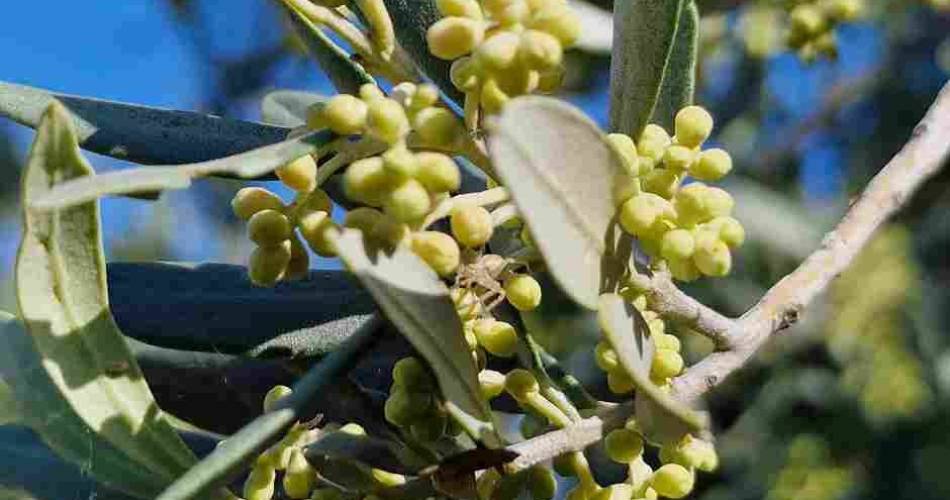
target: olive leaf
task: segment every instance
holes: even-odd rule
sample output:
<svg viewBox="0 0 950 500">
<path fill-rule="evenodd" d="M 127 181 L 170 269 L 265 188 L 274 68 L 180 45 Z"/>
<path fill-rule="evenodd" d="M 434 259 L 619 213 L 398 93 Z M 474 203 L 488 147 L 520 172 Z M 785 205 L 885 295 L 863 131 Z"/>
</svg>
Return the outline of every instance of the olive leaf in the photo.
<svg viewBox="0 0 950 500">
<path fill-rule="evenodd" d="M 664 418 L 674 421 L 688 431 L 697 432 L 707 427 L 707 423 L 701 416 L 659 389 L 650 379 L 650 371 L 655 352 L 654 342 L 650 335 L 647 323 L 635 306 L 616 294 L 603 294 L 599 299 L 598 321 L 605 337 L 617 355 L 619 363 L 630 377 L 636 388 L 638 401 L 647 401 L 653 404 L 656 409 L 651 409 L 655 419 Z"/>
<path fill-rule="evenodd" d="M 339 459 L 354 460 L 373 467 L 400 474 L 415 474 L 427 465 L 422 458 L 417 456 L 405 445 L 366 435 L 360 436 L 345 432 L 334 431 L 321 434 L 317 441 L 308 445 L 305 450 L 308 459 L 315 460 L 319 457 L 324 457 L 330 459 Z"/>
<path fill-rule="evenodd" d="M 613 41 L 613 36 L 612 16 L 611 12 L 591 3 L 580 0 L 569 0 L 568 3 L 573 10 L 580 23 L 580 35 L 574 47 L 579 50 L 598 55 L 610 55 Z"/>
<path fill-rule="evenodd" d="M 261 111 L 262 119 L 267 123 L 290 128 L 295 128 L 306 124 L 307 111 L 312 105 L 328 100 L 327 96 L 310 92 L 294 90 L 276 90 L 266 94 L 263 98 L 261 104 Z"/>
<path fill-rule="evenodd" d="M 442 17 L 436 6 L 436 0 L 383 0 L 392 19 L 396 36 L 399 43 L 412 59 L 422 73 L 438 86 L 442 93 L 458 105 L 462 103 L 463 97 L 451 82 L 450 73 L 451 62 L 439 59 L 432 55 L 429 51 L 426 35 L 428 28 Z"/>
<path fill-rule="evenodd" d="M 98 434 L 82 419 L 61 394 L 59 389 L 43 366 L 43 362 L 30 337 L 22 326 L 12 315 L 0 312 L 0 368 L 4 378 L 10 385 L 13 408 L 20 417 L 22 424 L 31 427 L 53 451 L 65 460 L 76 466 L 88 469 L 97 481 L 112 488 L 140 498 L 153 498 L 171 478 L 151 471 L 139 463 L 129 460 L 128 456 Z"/>
<path fill-rule="evenodd" d="M 699 38 L 699 12 L 695 2 L 691 0 L 685 5 L 681 15 L 669 61 L 665 72 L 661 89 L 651 121 L 660 125 L 669 130 L 674 130 L 674 117 L 679 110 L 693 103 Z"/>
<path fill-rule="evenodd" d="M 490 128 L 490 152 L 496 171 L 510 191 L 527 226 L 552 275 L 565 293 L 582 306 L 595 311 L 606 282 L 613 280 L 626 268 L 627 259 L 615 253 L 620 232 L 614 219 L 616 211 L 612 187 L 615 177 L 623 172 L 620 162 L 595 124 L 574 107 L 552 98 L 530 96 L 513 99 Z"/>
<path fill-rule="evenodd" d="M 282 141 L 289 132 L 287 128 L 225 118 L 200 113 L 164 109 L 54 93 L 38 88 L 4 82 L 0 82 L 0 115 L 31 128 L 37 128 L 46 109 L 55 99 L 67 108 L 81 147 L 97 153 L 142 164 L 182 164 L 200 162 L 232 155 Z"/>
<path fill-rule="evenodd" d="M 314 58 L 333 84 L 337 91 L 341 93 L 358 94 L 359 87 L 367 83 L 376 85 L 373 77 L 345 51 L 324 33 L 322 29 L 286 1 L 282 1 L 281 5 L 286 9 L 289 24 L 293 31 L 304 44 L 309 54 Z"/>
<path fill-rule="evenodd" d="M 85 203 L 69 209 L 41 213 L 25 210 L 23 235 L 16 263 L 17 299 L 24 324 L 43 360 L 42 367 L 61 397 L 87 426 L 125 455 L 129 461 L 150 472 L 163 482 L 171 481 L 196 462 L 196 458 L 177 435 L 156 404 L 131 353 L 109 311 L 97 203 Z M 56 183 L 92 175 L 92 169 L 81 155 L 68 113 L 64 107 L 54 101 L 44 114 L 24 172 L 22 198 L 25 205 L 46 194 Z"/>
<path fill-rule="evenodd" d="M 611 130 L 624 133 L 636 138 L 654 115 L 664 82 L 684 6 L 693 0 L 631 0 L 616 3 L 614 7 L 614 41 L 611 62 L 610 119 Z"/>
<path fill-rule="evenodd" d="M 30 201 L 30 208 L 43 211 L 65 208 L 95 200 L 105 196 L 188 188 L 194 178 L 225 174 L 242 178 L 255 178 L 271 172 L 290 161 L 316 151 L 336 136 L 327 130 L 308 133 L 302 136 L 228 157 L 192 164 L 143 167 L 72 179 L 57 185 Z"/>
<path fill-rule="evenodd" d="M 337 238 L 337 251 L 347 267 L 373 296 L 386 315 L 426 360 L 435 374 L 450 413 L 472 435 L 481 439 L 490 447 L 500 447 L 500 441 L 494 430 L 491 411 L 481 394 L 477 378 L 477 369 L 464 339 L 462 325 L 446 287 L 432 270 L 407 248 L 400 247 L 389 253 L 365 241 L 360 231 L 344 230 Z"/>
<path fill-rule="evenodd" d="M 208 492 L 227 483 L 234 474 L 244 468 L 259 456 L 262 451 L 275 442 L 296 422 L 313 418 L 317 396 L 342 373 L 352 367 L 354 361 L 376 338 L 384 323 L 378 315 L 373 320 L 365 324 L 339 348 L 321 360 L 293 385 L 293 392 L 278 403 L 275 409 L 261 416 L 221 443 L 207 456 L 181 476 L 158 496 L 155 500 L 189 500 L 195 498 L 204 498 Z"/>
</svg>

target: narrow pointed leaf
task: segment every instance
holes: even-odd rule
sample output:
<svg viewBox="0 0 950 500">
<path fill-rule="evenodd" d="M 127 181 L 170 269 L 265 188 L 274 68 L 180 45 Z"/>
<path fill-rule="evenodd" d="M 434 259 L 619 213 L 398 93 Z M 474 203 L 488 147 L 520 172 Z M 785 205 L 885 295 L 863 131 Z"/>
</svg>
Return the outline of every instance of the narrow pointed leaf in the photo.
<svg viewBox="0 0 950 500">
<path fill-rule="evenodd" d="M 648 400 L 657 408 L 654 412 L 662 418 L 674 420 L 688 431 L 697 432 L 703 430 L 707 424 L 701 416 L 659 389 L 650 379 L 650 372 L 655 350 L 655 346 L 649 332 L 649 328 L 641 313 L 630 303 L 617 294 L 605 294 L 600 297 L 600 306 L 598 312 L 598 321 L 605 337 L 617 354 L 619 362 L 636 386 L 637 398 Z"/>
<path fill-rule="evenodd" d="M 97 203 L 86 203 L 67 210 L 39 213 L 27 210 L 24 219 L 24 230 L 16 265 L 17 299 L 24 324 L 43 359 L 43 367 L 62 397 L 85 424 L 140 466 L 150 471 L 163 481 L 170 481 L 197 461 L 158 408 L 131 353 L 109 311 Z M 22 198 L 25 205 L 49 192 L 52 186 L 64 180 L 92 175 L 92 169 L 81 155 L 67 110 L 55 101 L 44 114 L 24 172 Z"/>
<path fill-rule="evenodd" d="M 249 465 L 264 450 L 279 439 L 294 422 L 308 420 L 314 417 L 315 401 L 328 384 L 334 383 L 336 377 L 351 368 L 357 358 L 376 338 L 383 324 L 379 316 L 365 325 L 342 346 L 315 365 L 293 387 L 293 393 L 280 401 L 276 409 L 259 417 L 223 442 L 212 452 L 184 474 L 158 496 L 156 500 L 187 500 L 204 497 L 208 492 L 227 483 L 233 475 Z"/>
<path fill-rule="evenodd" d="M 386 315 L 426 360 L 435 374 L 450 413 L 476 437 L 481 437 L 489 447 L 496 447 L 500 444 L 493 428 L 491 411 L 482 396 L 477 379 L 477 369 L 464 339 L 462 325 L 446 287 L 431 269 L 409 250 L 401 247 L 389 253 L 367 245 L 359 231 L 347 230 L 341 233 L 337 241 L 337 250 L 347 267 L 373 296 Z"/>
<path fill-rule="evenodd" d="M 101 483 L 139 498 L 153 498 L 171 478 L 164 479 L 140 464 L 130 460 L 128 456 L 98 434 L 80 417 L 63 396 L 43 366 L 43 362 L 32 341 L 23 326 L 7 313 L 0 313 L 0 367 L 4 380 L 10 384 L 11 395 L 22 424 L 31 427 L 53 451 L 76 467 L 84 467 Z"/>
<path fill-rule="evenodd" d="M 280 2 L 285 8 L 290 25 L 293 31 L 304 44 L 308 52 L 317 62 L 321 68 L 328 76 L 339 93 L 357 94 L 359 87 L 366 83 L 375 84 L 375 80 L 362 66 L 357 63 L 340 47 L 329 38 L 321 29 L 301 13 L 285 2 Z"/>
<path fill-rule="evenodd" d="M 328 131 L 318 131 L 228 157 L 193 164 L 144 167 L 111 172 L 101 175 L 81 177 L 58 184 L 47 191 L 34 197 L 29 204 L 31 208 L 44 211 L 65 208 L 92 201 L 105 196 L 150 192 L 172 189 L 182 189 L 188 187 L 193 179 L 213 175 L 226 175 L 249 179 L 268 174 L 287 162 L 316 151 L 335 136 Z"/>
<path fill-rule="evenodd" d="M 400 474 L 414 474 L 427 465 L 420 457 L 416 456 L 404 445 L 370 436 L 357 436 L 349 433 L 336 431 L 323 434 L 319 439 L 306 447 L 306 455 L 310 458 L 324 457 L 331 459 L 354 460 L 373 467 Z"/>
<path fill-rule="evenodd" d="M 262 120 L 268 123 L 290 128 L 295 128 L 305 124 L 307 111 L 313 105 L 326 100 L 326 96 L 310 92 L 294 90 L 276 90 L 265 95 L 262 100 L 261 107 Z"/>
<path fill-rule="evenodd" d="M 564 292 L 582 306 L 596 311 L 599 297 L 607 279 L 615 275 L 618 268 L 625 268 L 625 259 L 614 254 L 620 232 L 614 220 L 616 211 L 612 191 L 613 181 L 623 168 L 597 126 L 574 107 L 554 99 L 541 97 L 523 97 L 511 101 L 490 130 L 490 149 L 495 168 L 505 186 L 510 189 L 514 200 L 553 276 Z"/>
<path fill-rule="evenodd" d="M 630 0 L 616 3 L 614 10 L 614 39 L 611 63 L 610 114 L 611 130 L 637 137 L 653 115 L 658 101 L 677 33 L 678 24 L 685 5 L 692 0 Z"/>
<path fill-rule="evenodd" d="M 193 112 L 170 110 L 49 92 L 38 88 L 4 82 L 0 82 L 0 115 L 32 128 L 37 128 L 44 112 L 55 98 L 68 109 L 81 148 L 97 153 L 143 164 L 180 164 L 200 162 L 232 155 L 284 140 L 289 132 L 287 128 L 225 118 Z"/>
<path fill-rule="evenodd" d="M 435 0 L 384 0 L 393 22 L 395 33 L 398 41 L 413 60 L 421 72 L 436 84 L 445 96 L 461 105 L 463 97 L 452 83 L 449 73 L 451 62 L 439 59 L 432 55 L 429 51 L 426 35 L 428 28 L 442 17 L 437 8 Z"/>
<path fill-rule="evenodd" d="M 674 117 L 679 110 L 692 104 L 694 96 L 699 35 L 699 12 L 694 1 L 689 1 L 681 15 L 673 47 L 665 73 L 657 104 L 650 121 L 659 124 L 668 130 L 674 130 Z"/>
</svg>

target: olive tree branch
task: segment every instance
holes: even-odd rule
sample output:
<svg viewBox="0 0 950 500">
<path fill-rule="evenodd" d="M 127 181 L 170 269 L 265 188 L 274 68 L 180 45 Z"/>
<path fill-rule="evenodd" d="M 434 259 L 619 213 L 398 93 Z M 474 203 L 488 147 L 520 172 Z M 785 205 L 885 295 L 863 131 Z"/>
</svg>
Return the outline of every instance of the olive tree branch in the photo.
<svg viewBox="0 0 950 500">
<path fill-rule="evenodd" d="M 940 170 L 950 157 L 950 82 L 939 94 L 926 115 L 915 129 L 909 141 L 870 182 L 862 194 L 852 205 L 836 228 L 826 235 L 820 247 L 793 272 L 774 285 L 755 306 L 736 320 L 712 321 L 713 316 L 696 315 L 695 311 L 706 313 L 705 309 L 691 309 L 677 302 L 677 294 L 660 288 L 655 294 L 659 296 L 673 296 L 670 316 L 697 317 L 697 326 L 711 328 L 705 334 L 723 339 L 729 348 L 712 354 L 675 379 L 672 385 L 678 397 L 685 401 L 693 401 L 721 382 L 730 374 L 744 365 L 772 335 L 785 329 L 797 322 L 803 309 L 829 286 L 833 279 L 845 270 L 882 224 L 904 206 L 919 187 Z"/>
</svg>

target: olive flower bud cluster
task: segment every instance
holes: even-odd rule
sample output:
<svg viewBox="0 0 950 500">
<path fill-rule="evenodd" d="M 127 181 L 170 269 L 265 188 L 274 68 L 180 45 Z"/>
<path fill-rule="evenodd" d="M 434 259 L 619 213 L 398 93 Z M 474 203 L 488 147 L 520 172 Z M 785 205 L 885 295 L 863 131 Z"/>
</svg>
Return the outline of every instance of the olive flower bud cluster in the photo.
<svg viewBox="0 0 950 500">
<path fill-rule="evenodd" d="M 451 70 L 452 83 L 466 95 L 467 116 L 471 108 L 482 108 L 488 113 L 497 113 L 510 98 L 538 91 L 551 92 L 559 88 L 563 73 L 563 50 L 575 44 L 580 32 L 579 20 L 565 0 L 437 0 L 437 6 L 444 17 L 430 27 L 427 33 L 427 40 L 430 52 L 438 58 L 454 61 Z"/>
<path fill-rule="evenodd" d="M 837 46 L 835 30 L 839 24 L 856 20 L 865 10 L 864 0 L 795 0 L 789 11 L 789 27 L 787 37 L 789 47 L 798 51 L 800 57 L 809 61 L 821 56 L 833 58 L 837 57 Z"/>
<path fill-rule="evenodd" d="M 384 414 L 387 421 L 408 433 L 420 442 L 427 443 L 434 443 L 447 434 L 458 434 L 457 429 L 452 428 L 445 410 L 441 406 L 436 395 L 437 388 L 434 380 L 423 364 L 416 358 L 408 357 L 398 360 L 392 371 L 393 383 L 384 407 Z"/>
<path fill-rule="evenodd" d="M 248 269 L 250 281 L 259 286 L 272 286 L 281 280 L 296 280 L 306 277 L 309 269 L 309 255 L 304 242 L 318 255 L 330 257 L 335 255 L 335 250 L 329 239 L 328 233 L 334 226 L 330 216 L 332 202 L 327 194 L 317 187 L 316 179 L 317 167 L 315 160 L 308 154 L 277 169 L 276 174 L 281 181 L 296 192 L 295 201 L 288 205 L 275 193 L 261 187 L 246 187 L 236 193 L 231 203 L 234 214 L 247 222 L 247 235 L 257 245 L 250 257 Z"/>
<path fill-rule="evenodd" d="M 619 219 L 624 230 L 637 237 L 643 250 L 653 259 L 655 266 L 664 263 L 675 278 L 682 281 L 692 281 L 702 276 L 722 277 L 730 273 L 732 261 L 731 251 L 743 243 L 745 236 L 743 227 L 731 214 L 734 204 L 733 198 L 725 190 L 705 184 L 723 178 L 732 168 L 732 159 L 726 151 L 717 148 L 701 149 L 713 129 L 713 118 L 700 106 L 689 106 L 679 111 L 675 118 L 675 134 L 672 138 L 662 127 L 654 124 L 647 125 L 636 143 L 625 134 L 610 134 L 607 138 L 622 161 L 625 171 L 614 182 L 614 196 L 620 210 Z M 696 181 L 684 184 L 687 177 Z"/>
</svg>

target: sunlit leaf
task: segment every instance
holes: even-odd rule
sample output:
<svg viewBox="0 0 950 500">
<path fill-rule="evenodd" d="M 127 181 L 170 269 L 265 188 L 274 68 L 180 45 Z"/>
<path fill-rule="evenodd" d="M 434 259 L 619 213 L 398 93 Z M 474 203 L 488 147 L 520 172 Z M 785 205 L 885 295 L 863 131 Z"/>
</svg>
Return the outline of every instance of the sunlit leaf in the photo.
<svg viewBox="0 0 950 500">
<path fill-rule="evenodd" d="M 435 374 L 450 413 L 471 433 L 493 448 L 499 444 L 492 422 L 492 414 L 481 394 L 477 380 L 477 369 L 464 339 L 462 325 L 446 287 L 432 270 L 410 251 L 401 247 L 391 253 L 367 244 L 359 231 L 345 230 L 337 238 L 337 248 L 341 258 L 347 267 L 373 296 L 387 316 L 427 361 Z"/>
<path fill-rule="evenodd" d="M 619 362 L 634 383 L 636 388 L 638 401 L 645 401 L 644 406 L 649 406 L 653 419 L 644 425 L 662 426 L 661 419 L 669 420 L 672 426 L 681 427 L 687 431 L 700 431 L 708 425 L 702 416 L 683 405 L 661 390 L 650 379 L 650 371 L 655 351 L 653 340 L 650 335 L 647 323 L 635 306 L 616 294 L 605 294 L 600 297 L 600 306 L 598 312 L 598 321 L 604 335 L 617 355 Z M 649 438 L 653 433 L 645 429 Z"/>
<path fill-rule="evenodd" d="M 310 92 L 293 90 L 276 90 L 265 95 L 261 103 L 261 110 L 262 120 L 268 123 L 291 128 L 299 127 L 305 124 L 307 109 L 313 105 L 326 100 L 326 96 Z"/>
<path fill-rule="evenodd" d="M 80 146 L 84 149 L 108 156 L 143 164 L 181 164 L 201 162 L 232 155 L 285 140 L 288 128 L 236 120 L 199 113 L 164 109 L 54 93 L 37 88 L 0 81 L 0 114 L 28 127 L 37 128 L 46 109 L 54 99 L 59 101 L 69 112 Z"/>
<path fill-rule="evenodd" d="M 85 203 L 69 209 L 40 213 L 27 210 L 24 219 L 24 229 L 16 266 L 17 299 L 23 322 L 43 360 L 44 372 L 69 406 L 88 427 L 128 457 L 129 461 L 138 465 L 166 483 L 181 474 L 197 461 L 164 418 L 109 311 L 97 203 Z M 24 174 L 22 196 L 24 206 L 44 195 L 58 182 L 92 175 L 92 170 L 80 153 L 67 110 L 54 101 L 43 116 Z"/>
<path fill-rule="evenodd" d="M 622 170 L 619 160 L 595 124 L 574 107 L 552 98 L 536 97 L 523 97 L 511 101 L 490 129 L 490 149 L 495 168 L 504 185 L 509 188 L 536 244 L 548 264 L 550 272 L 563 290 L 581 305 L 596 311 L 599 295 L 626 265 L 627 260 L 618 251 L 621 232 L 614 220 L 616 210 L 613 198 L 612 183 Z"/>
<path fill-rule="evenodd" d="M 680 18 L 671 55 L 666 69 L 656 107 L 652 115 L 651 122 L 659 124 L 668 130 L 674 130 L 674 117 L 679 110 L 692 104 L 695 90 L 696 69 L 699 37 L 699 14 L 698 9 L 693 1 L 689 1 L 685 6 Z"/>
<path fill-rule="evenodd" d="M 638 137 L 643 127 L 650 122 L 656 108 L 674 44 L 681 15 L 685 5 L 692 0 L 630 0 L 616 3 L 614 9 L 614 27 L 615 37 L 611 62 L 610 114 L 611 130 Z"/>
</svg>

